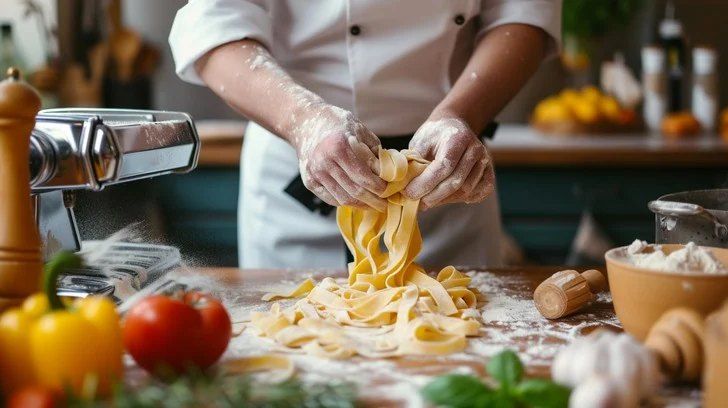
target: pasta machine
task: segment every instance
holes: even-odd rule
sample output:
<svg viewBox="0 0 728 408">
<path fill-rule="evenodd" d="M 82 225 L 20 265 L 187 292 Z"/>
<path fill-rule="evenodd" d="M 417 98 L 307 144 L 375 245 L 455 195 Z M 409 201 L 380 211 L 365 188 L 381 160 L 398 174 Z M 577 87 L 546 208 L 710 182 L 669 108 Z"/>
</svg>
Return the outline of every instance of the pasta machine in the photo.
<svg viewBox="0 0 728 408">
<path fill-rule="evenodd" d="M 37 223 L 43 244 L 43 254 L 46 259 L 60 250 L 80 251 L 82 242 L 74 213 L 75 190 L 101 191 L 107 186 L 169 174 L 189 172 L 196 167 L 200 146 L 200 141 L 191 117 L 185 113 L 161 111 L 77 108 L 44 110 L 38 114 L 30 142 L 31 191 Z M 131 283 L 138 282 L 140 272 L 147 273 L 149 268 L 169 267 L 171 257 L 180 260 L 177 248 L 149 245 L 142 248 L 120 242 L 108 252 L 122 263 L 122 268 L 131 274 Z M 94 292 L 104 292 L 110 289 L 99 282 L 66 279 L 68 289 L 82 291 L 94 287 Z M 98 261 L 108 269 L 110 260 Z"/>
</svg>

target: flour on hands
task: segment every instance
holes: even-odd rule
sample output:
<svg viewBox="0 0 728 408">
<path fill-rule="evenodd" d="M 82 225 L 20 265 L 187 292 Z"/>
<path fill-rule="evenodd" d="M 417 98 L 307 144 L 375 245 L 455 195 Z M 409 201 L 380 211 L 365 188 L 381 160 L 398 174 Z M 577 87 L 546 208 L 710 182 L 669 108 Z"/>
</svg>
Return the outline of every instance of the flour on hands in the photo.
<svg viewBox="0 0 728 408">
<path fill-rule="evenodd" d="M 295 133 L 293 143 L 297 150 L 301 175 L 305 186 L 325 202 L 335 206 L 344 205 L 361 208 L 373 208 L 381 212 L 386 209 L 386 201 L 378 196 L 385 191 L 386 183 L 375 173 L 377 165 L 376 155 L 381 145 L 379 139 L 348 111 L 328 104 L 310 110 L 306 118 L 302 120 Z"/>
<path fill-rule="evenodd" d="M 475 203 L 484 200 L 494 189 L 494 174 L 489 155 L 485 146 L 463 120 L 452 117 L 426 121 L 418 130 L 410 143 L 409 148 L 432 162 L 421 175 L 411 181 L 403 193 L 411 199 L 421 199 L 420 208 L 424 210 L 439 205 L 455 202 Z"/>
<path fill-rule="evenodd" d="M 381 144 L 378 138 L 372 133 L 350 112 L 327 103 L 319 96 L 294 81 L 278 64 L 268 51 L 260 45 L 242 44 L 248 55 L 246 60 L 247 68 L 255 77 L 256 83 L 264 84 L 267 94 L 275 93 L 279 96 L 273 99 L 279 103 L 274 109 L 285 113 L 279 121 L 271 123 L 270 127 L 293 145 L 298 154 L 300 172 L 305 186 L 326 203 L 336 206 L 346 205 L 385 211 L 386 201 L 379 197 L 387 184 L 377 176 L 377 155 Z"/>
</svg>

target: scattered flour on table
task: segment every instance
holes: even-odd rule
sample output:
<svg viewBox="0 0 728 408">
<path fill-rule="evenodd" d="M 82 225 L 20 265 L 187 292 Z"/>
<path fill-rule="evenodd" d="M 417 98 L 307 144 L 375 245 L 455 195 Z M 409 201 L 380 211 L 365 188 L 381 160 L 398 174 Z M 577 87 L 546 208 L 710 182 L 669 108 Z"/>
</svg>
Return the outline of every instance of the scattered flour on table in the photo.
<svg viewBox="0 0 728 408">
<path fill-rule="evenodd" d="M 270 339 L 259 337 L 254 328 L 246 326 L 231 342 L 224 359 L 273 353 L 286 353 L 293 361 L 297 369 L 297 376 L 302 382 L 313 383 L 345 381 L 356 385 L 360 396 L 364 401 L 385 398 L 406 407 L 426 407 L 418 391 L 431 380 L 432 376 L 441 373 L 419 365 L 423 360 L 448 366 L 449 371 L 466 374 L 481 373 L 488 358 L 507 348 L 514 349 L 523 344 L 517 351 L 524 363 L 531 367 L 547 366 L 562 346 L 572 339 L 596 327 L 619 326 L 618 322 L 605 306 L 612 302 L 609 293 L 600 293 L 595 300 L 595 305 L 581 314 L 557 321 L 550 321 L 540 316 L 533 305 L 527 280 L 522 277 L 471 271 L 466 274 L 472 278 L 471 285 L 485 295 L 486 303 L 478 312 L 483 323 L 482 336 L 470 338 L 468 348 L 462 352 L 446 356 L 417 356 L 392 359 L 373 359 L 358 357 L 347 360 L 331 360 L 285 350 Z M 209 290 L 222 299 L 232 316 L 234 322 L 246 322 L 251 311 L 268 310 L 272 303 L 260 302 L 260 296 L 271 291 L 288 291 L 310 276 L 315 282 L 326 276 L 332 276 L 330 271 L 311 270 L 304 274 L 291 272 L 285 279 L 266 285 L 255 282 L 246 282 L 244 275 L 239 283 L 228 285 L 223 289 L 211 279 L 198 276 L 187 276 L 183 278 L 188 285 Z M 679 401 L 681 393 L 667 397 L 668 401 Z M 246 323 L 237 323 L 233 329 L 242 327 Z"/>
<path fill-rule="evenodd" d="M 532 292 L 524 288 L 529 283 L 523 278 L 487 272 L 467 272 L 472 279 L 470 284 L 486 296 L 486 303 L 481 310 L 483 336 L 469 339 L 469 346 L 465 353 L 472 356 L 489 357 L 506 348 L 514 348 L 519 344 L 524 345 L 517 351 L 525 364 L 533 366 L 546 366 L 564 344 L 592 328 L 608 326 L 621 327 L 614 314 L 599 313 L 593 308 L 589 308 L 583 313 L 564 319 L 553 321 L 546 319 L 539 314 L 530 296 L 523 296 Z M 595 305 L 611 303 L 611 295 L 601 293 L 595 300 Z"/>
<path fill-rule="evenodd" d="M 517 351 L 526 365 L 547 365 L 561 346 L 590 326 L 619 325 L 615 318 L 600 318 L 588 313 L 573 321 L 561 322 L 552 322 L 540 316 L 534 307 L 531 298 L 522 298 L 524 291 L 516 285 L 529 285 L 526 281 L 518 281 L 516 277 L 486 272 L 466 272 L 472 279 L 471 285 L 485 295 L 486 303 L 478 312 L 483 324 L 480 337 L 470 338 L 468 348 L 462 352 L 446 356 L 406 357 L 395 359 L 371 359 L 358 357 L 348 360 L 330 360 L 299 353 L 292 353 L 269 339 L 259 337 L 254 328 L 248 326 L 233 340 L 226 354 L 226 358 L 273 353 L 287 353 L 296 365 L 298 378 L 305 382 L 322 382 L 345 381 L 357 384 L 360 396 L 365 400 L 384 397 L 408 407 L 420 407 L 425 406 L 418 392 L 432 377 L 431 369 L 419 367 L 416 363 L 423 360 L 446 364 L 449 370 L 461 373 L 474 373 L 481 371 L 488 358 L 507 348 L 515 349 L 518 343 L 528 344 Z M 330 274 L 319 271 L 312 271 L 304 275 L 293 275 L 287 279 L 263 286 L 247 284 L 217 294 L 228 306 L 234 321 L 246 321 L 251 311 L 268 309 L 272 303 L 266 303 L 259 300 L 264 293 L 274 291 L 288 291 L 308 277 L 318 280 Z M 602 295 L 595 303 L 611 303 L 611 298 Z M 543 334 L 555 337 L 547 342 L 543 340 Z M 286 307 L 290 303 L 284 303 L 280 305 Z M 196 281 L 203 286 L 204 282 Z M 295 299 L 287 302 L 295 303 Z"/>
<path fill-rule="evenodd" d="M 657 271 L 688 274 L 695 274 L 699 273 L 710 274 L 728 274 L 728 269 L 713 256 L 710 251 L 691 242 L 685 245 L 685 247 L 668 254 L 665 253 L 660 245 L 649 245 L 646 241 L 635 240 L 627 249 L 625 255 L 627 261 L 636 266 Z"/>
</svg>

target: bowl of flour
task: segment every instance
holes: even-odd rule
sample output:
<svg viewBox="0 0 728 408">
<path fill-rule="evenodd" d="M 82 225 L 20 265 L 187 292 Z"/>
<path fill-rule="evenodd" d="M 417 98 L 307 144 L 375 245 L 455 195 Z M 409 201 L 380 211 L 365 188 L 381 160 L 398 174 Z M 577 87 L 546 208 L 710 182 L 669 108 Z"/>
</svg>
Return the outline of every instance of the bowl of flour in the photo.
<svg viewBox="0 0 728 408">
<path fill-rule="evenodd" d="M 656 245 L 637 240 L 630 245 L 609 250 L 605 255 L 610 289 L 616 313 L 625 330 L 639 339 L 643 341 L 653 323 L 666 311 L 675 307 L 686 307 L 691 308 L 705 315 L 719 308 L 728 297 L 728 249 L 698 246 L 691 242 L 685 245 L 671 244 Z"/>
</svg>

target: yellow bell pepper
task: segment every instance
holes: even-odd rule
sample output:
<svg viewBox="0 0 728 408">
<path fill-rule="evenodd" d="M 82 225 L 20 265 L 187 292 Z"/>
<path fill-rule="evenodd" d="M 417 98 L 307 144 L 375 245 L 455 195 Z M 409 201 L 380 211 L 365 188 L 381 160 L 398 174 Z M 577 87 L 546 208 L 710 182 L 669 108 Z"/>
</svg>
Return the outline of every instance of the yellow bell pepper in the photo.
<svg viewBox="0 0 728 408">
<path fill-rule="evenodd" d="M 60 391 L 72 390 L 76 395 L 90 397 L 92 393 L 108 395 L 114 383 L 122 378 L 123 370 L 122 358 L 123 349 L 119 317 L 111 300 L 100 297 L 91 297 L 76 301 L 67 309 L 56 294 L 56 279 L 61 269 L 78 265 L 81 259 L 70 253 L 61 253 L 46 265 L 44 280 L 45 294 L 37 294 L 27 298 L 21 307 L 6 311 L 0 318 L 0 381 L 3 393 L 7 395 L 26 385 L 37 384 L 48 386 Z"/>
</svg>

